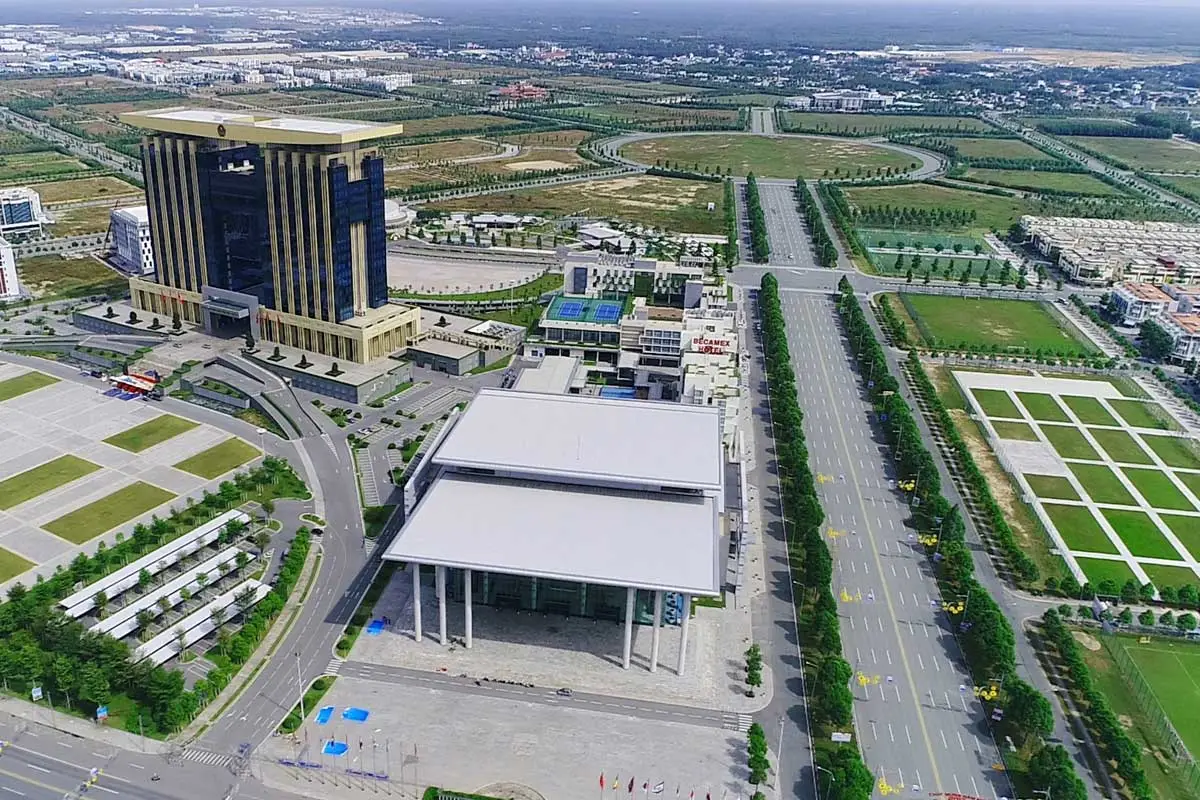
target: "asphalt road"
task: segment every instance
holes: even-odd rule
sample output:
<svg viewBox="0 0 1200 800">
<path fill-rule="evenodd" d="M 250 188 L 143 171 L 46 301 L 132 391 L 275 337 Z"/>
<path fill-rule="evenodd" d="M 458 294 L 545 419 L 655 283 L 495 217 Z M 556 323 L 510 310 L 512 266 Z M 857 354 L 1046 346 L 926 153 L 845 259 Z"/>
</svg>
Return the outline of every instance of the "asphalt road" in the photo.
<svg viewBox="0 0 1200 800">
<path fill-rule="evenodd" d="M 770 262 L 772 266 L 803 268 L 817 268 L 811 244 L 811 239 L 804 220 L 796 211 L 794 184 L 766 184 L 760 186 L 759 193 L 767 225 L 768 239 L 770 247 Z"/>
</svg>

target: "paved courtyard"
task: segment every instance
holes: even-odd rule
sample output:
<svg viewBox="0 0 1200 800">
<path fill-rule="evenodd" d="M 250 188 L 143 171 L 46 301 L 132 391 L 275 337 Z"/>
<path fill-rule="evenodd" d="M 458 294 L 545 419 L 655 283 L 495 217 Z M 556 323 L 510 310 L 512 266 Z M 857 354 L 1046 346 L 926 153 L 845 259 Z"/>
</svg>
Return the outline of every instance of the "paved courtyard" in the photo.
<svg viewBox="0 0 1200 800">
<path fill-rule="evenodd" d="M 387 790 L 414 798 L 429 784 L 462 791 L 557 800 L 597 795 L 599 775 L 623 783 L 619 791 L 605 796 L 625 800 L 630 778 L 641 797 L 643 783 L 664 783 L 663 800 L 675 800 L 677 786 L 683 799 L 694 789 L 700 799 L 709 790 L 714 797 L 751 796 L 744 767 L 745 733 L 617 716 L 554 705 L 546 705 L 418 687 L 381 683 L 340 677 L 318 706 L 333 706 L 333 717 L 323 727 L 313 722 L 319 709 L 312 709 L 296 737 L 273 736 L 257 750 L 264 779 L 272 786 L 317 797 L 385 794 L 371 779 L 347 778 L 346 768 L 388 774 Z M 350 750 L 342 757 L 319 754 L 328 739 L 346 742 Z M 361 723 L 344 721 L 341 714 L 347 706 L 368 709 L 369 718 Z M 297 769 L 278 766 L 278 759 L 297 759 L 322 764 L 322 769 Z"/>
<path fill-rule="evenodd" d="M 0 546 L 46 569 L 68 562 L 80 551 L 92 551 L 102 539 L 110 545 L 117 530 L 129 531 L 136 522 L 148 520 L 153 512 L 165 517 L 167 503 L 78 546 L 45 530 L 44 525 L 140 480 L 178 496 L 170 502 L 181 503 L 186 496 L 200 496 L 205 489 L 214 490 L 221 479 L 207 480 L 171 466 L 230 438 L 228 433 L 202 424 L 135 454 L 102 441 L 163 414 L 156 405 L 138 399 L 124 400 L 103 396 L 106 385 L 97 381 L 94 387 L 65 380 L 0 402 L 0 472 L 1 481 L 70 453 L 101 468 L 0 512 Z M 0 381 L 29 371 L 24 366 L 0 362 Z"/>
<path fill-rule="evenodd" d="M 447 294 L 497 290 L 530 282 L 544 273 L 544 267 L 510 263 L 428 258 L 408 255 L 391 251 L 388 255 L 388 284 L 391 289 L 411 291 L 418 293 Z"/>
</svg>

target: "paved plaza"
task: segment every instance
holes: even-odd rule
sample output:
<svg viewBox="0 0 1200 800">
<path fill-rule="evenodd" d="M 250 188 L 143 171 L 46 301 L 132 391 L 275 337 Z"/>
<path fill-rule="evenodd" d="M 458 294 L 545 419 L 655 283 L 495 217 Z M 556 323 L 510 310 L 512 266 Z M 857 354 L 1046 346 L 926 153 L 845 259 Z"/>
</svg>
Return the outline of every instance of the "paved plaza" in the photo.
<svg viewBox="0 0 1200 800">
<path fill-rule="evenodd" d="M 674 800 L 677 785 L 684 799 L 693 788 L 698 796 L 751 796 L 744 766 L 745 733 L 619 716 L 574 708 L 340 677 L 294 737 L 273 736 L 257 750 L 264 780 L 270 785 L 315 797 L 394 794 L 415 797 L 429 784 L 462 791 L 555 800 L 597 795 L 601 772 L 609 782 L 621 780 L 620 792 L 605 795 L 624 800 L 631 778 L 640 797 L 644 782 L 666 784 L 660 798 Z M 347 777 L 346 768 L 388 774 L 384 787 L 369 779 Z M 348 744 L 345 756 L 321 755 L 322 744 L 331 739 Z M 279 767 L 278 759 L 297 759 L 322 765 L 319 770 Z M 370 716 L 362 723 L 342 720 L 346 707 L 366 708 Z M 325 706 L 333 706 L 329 723 L 318 726 L 313 719 Z"/>
<path fill-rule="evenodd" d="M 497 290 L 527 283 L 537 278 L 545 271 L 544 266 L 513 263 L 428 258 L 403 254 L 392 251 L 388 253 L 388 284 L 391 289 L 410 291 L 422 294 L 451 294 Z"/>
<path fill-rule="evenodd" d="M 171 466 L 230 438 L 228 433 L 202 424 L 135 454 L 102 441 L 163 414 L 157 405 L 137 399 L 125 400 L 105 396 L 106 385 L 97 381 L 94 387 L 66 380 L 0 402 L 0 482 L 69 453 L 101 468 L 0 512 L 0 546 L 46 569 L 69 562 L 79 551 L 92 551 L 101 539 L 111 545 L 114 529 L 79 546 L 46 531 L 43 526 L 71 512 L 140 481 L 172 493 L 177 504 L 187 496 L 199 497 L 205 489 L 215 490 L 221 479 L 207 480 Z M 0 362 L 0 381 L 28 372 L 27 367 Z M 165 517 L 167 503 L 117 527 L 127 532 L 136 522 L 148 520 L 153 512 Z"/>
</svg>

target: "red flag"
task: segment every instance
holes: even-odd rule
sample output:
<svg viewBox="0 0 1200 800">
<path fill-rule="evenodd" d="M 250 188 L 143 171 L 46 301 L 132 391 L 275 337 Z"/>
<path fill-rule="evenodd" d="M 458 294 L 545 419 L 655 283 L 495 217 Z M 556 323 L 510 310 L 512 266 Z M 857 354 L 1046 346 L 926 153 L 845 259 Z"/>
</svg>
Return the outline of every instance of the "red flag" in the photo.
<svg viewBox="0 0 1200 800">
<path fill-rule="evenodd" d="M 635 783 L 634 782 L 634 778 L 631 777 L 628 786 L 628 793 L 632 794 L 634 790 Z"/>
<path fill-rule="evenodd" d="M 649 790 L 649 785 L 648 781 L 644 782 L 642 789 L 643 788 L 644 792 L 648 792 Z"/>
<path fill-rule="evenodd" d="M 599 777 L 599 785 L 602 790 L 605 788 L 605 779 L 603 771 Z"/>
</svg>

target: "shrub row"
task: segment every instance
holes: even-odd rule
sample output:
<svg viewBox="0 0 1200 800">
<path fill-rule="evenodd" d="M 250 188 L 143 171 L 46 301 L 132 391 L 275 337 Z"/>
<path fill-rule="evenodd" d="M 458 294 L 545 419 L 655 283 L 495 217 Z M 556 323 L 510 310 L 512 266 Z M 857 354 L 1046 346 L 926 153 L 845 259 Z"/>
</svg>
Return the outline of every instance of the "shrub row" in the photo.
<svg viewBox="0 0 1200 800">
<path fill-rule="evenodd" d="M 890 333 L 895 344 L 902 348 L 908 348 L 911 344 L 908 338 L 908 331 L 892 307 L 889 296 L 880 294 L 878 298 L 877 305 L 883 325 Z"/>
<path fill-rule="evenodd" d="M 755 175 L 751 173 L 747 176 L 746 191 L 746 204 L 750 230 L 752 260 L 758 263 L 765 263 L 769 258 L 770 251 L 765 220 Z"/>
<path fill-rule="evenodd" d="M 818 262 L 822 267 L 831 268 L 836 268 L 837 264 L 838 252 L 821 215 L 820 210 L 803 178 L 796 178 L 795 194 L 798 208 L 804 216 L 812 241 Z"/>
<path fill-rule="evenodd" d="M 724 214 L 724 225 L 726 238 L 725 247 L 726 264 L 731 267 L 736 263 L 738 251 L 738 227 L 736 205 L 736 191 L 732 179 L 725 178 L 723 192 Z"/>
</svg>

